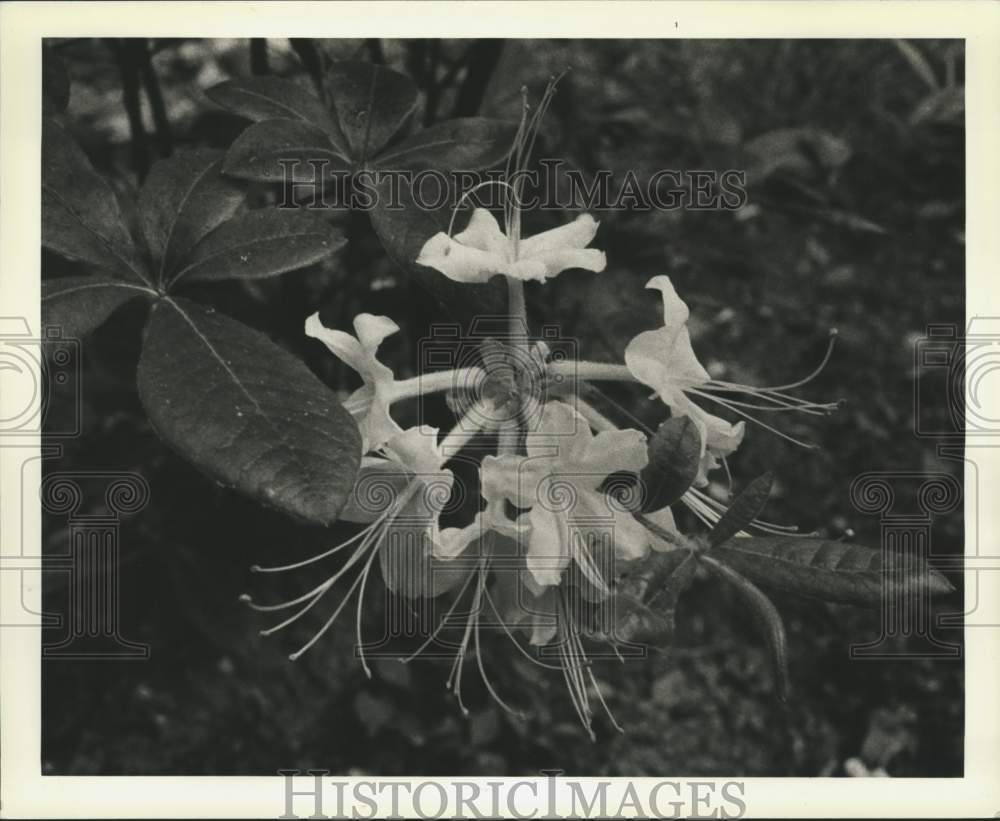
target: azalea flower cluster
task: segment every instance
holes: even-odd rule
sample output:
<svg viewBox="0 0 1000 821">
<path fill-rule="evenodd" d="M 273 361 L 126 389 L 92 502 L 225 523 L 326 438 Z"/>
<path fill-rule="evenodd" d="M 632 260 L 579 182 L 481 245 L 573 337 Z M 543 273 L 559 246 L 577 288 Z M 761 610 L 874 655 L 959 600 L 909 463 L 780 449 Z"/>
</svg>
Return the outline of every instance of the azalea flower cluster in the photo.
<svg viewBox="0 0 1000 821">
<path fill-rule="evenodd" d="M 362 525 L 348 540 L 300 563 L 255 569 L 266 574 L 312 567 L 338 553 L 348 556 L 340 567 L 303 595 L 276 605 L 249 604 L 261 612 L 295 611 L 265 634 L 291 625 L 321 603 L 337 583 L 353 574 L 353 582 L 325 622 L 291 658 L 301 656 L 328 631 L 356 592 L 357 647 L 363 649 L 362 600 L 376 559 L 387 588 L 410 598 L 451 596 L 451 607 L 412 658 L 435 642 L 461 602 L 467 614 L 448 683 L 461 704 L 462 664 L 471 653 L 491 697 L 509 710 L 487 675 L 480 649 L 480 623 L 484 614 L 502 629 L 520 652 L 539 665 L 561 671 L 579 717 L 591 735 L 593 696 L 606 708 L 584 645 L 597 637 L 615 646 L 615 636 L 588 628 L 578 613 L 580 600 L 597 607 L 613 599 L 617 575 L 624 568 L 639 566 L 652 554 L 688 548 L 691 542 L 678 531 L 670 507 L 637 515 L 635 481 L 615 482 L 622 477 L 638 477 L 649 464 L 649 430 L 617 426 L 579 388 L 610 380 L 640 383 L 675 417 L 689 417 L 699 437 L 697 475 L 680 500 L 708 526 L 718 521 L 726 507 L 705 491 L 711 477 L 741 445 L 749 421 L 778 432 L 758 419 L 758 411 L 774 410 L 825 413 L 833 406 L 803 401 L 786 392 L 806 381 L 764 390 L 713 379 L 695 356 L 688 327 L 689 311 L 668 276 L 658 274 L 645 283 L 662 301 L 662 325 L 636 334 L 618 364 L 550 359 L 545 345 L 513 332 L 505 344 L 512 352 L 511 362 L 532 362 L 541 378 L 533 391 L 516 378 L 499 387 L 496 375 L 483 365 L 398 379 L 378 357 L 379 346 L 400 328 L 391 318 L 363 313 L 354 318 L 353 333 L 324 326 L 317 313 L 306 320 L 305 331 L 360 376 L 363 385 L 343 402 L 360 428 L 365 453 L 355 487 L 341 518 Z M 524 282 L 544 282 L 569 270 L 602 273 L 607 263 L 604 252 L 591 247 L 599 224 L 586 213 L 563 226 L 522 238 L 519 182 L 510 185 L 503 227 L 490 211 L 476 207 L 461 233 L 441 232 L 427 239 L 416 261 L 458 283 L 480 283 L 501 275 L 508 283 L 511 319 L 524 323 Z M 463 412 L 455 427 L 445 434 L 432 426 L 401 427 L 393 417 L 396 404 L 433 392 L 450 392 Z M 442 525 L 459 489 L 449 464 L 461 451 L 481 453 L 483 441 L 496 445 L 478 461 L 478 511 L 458 527 Z M 508 167 L 508 179 L 524 164 L 551 93 L 551 87 L 533 117 L 524 116 Z M 708 408 L 724 408 L 737 419 L 731 423 Z M 754 522 L 763 531 L 778 527 Z"/>
</svg>

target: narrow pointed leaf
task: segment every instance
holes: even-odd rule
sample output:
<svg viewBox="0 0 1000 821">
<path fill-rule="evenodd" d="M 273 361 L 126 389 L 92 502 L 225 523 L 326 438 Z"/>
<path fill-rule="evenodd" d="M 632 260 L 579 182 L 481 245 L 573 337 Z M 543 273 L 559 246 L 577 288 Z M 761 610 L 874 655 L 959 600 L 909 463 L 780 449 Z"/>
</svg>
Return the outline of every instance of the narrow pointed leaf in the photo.
<svg viewBox="0 0 1000 821">
<path fill-rule="evenodd" d="M 834 602 L 874 607 L 882 602 L 884 596 L 922 589 L 932 595 L 953 592 L 954 588 L 946 578 L 937 571 L 913 562 L 902 562 L 885 573 L 883 551 L 862 546 L 817 538 L 783 537 L 734 538 L 712 550 L 712 555 L 755 582 L 767 587 Z"/>
<path fill-rule="evenodd" d="M 326 133 L 309 123 L 300 120 L 274 119 L 251 125 L 234 141 L 227 152 L 223 167 L 225 173 L 241 179 L 269 183 L 317 183 L 347 169 L 347 162 Z"/>
<path fill-rule="evenodd" d="M 322 213 L 315 211 L 269 208 L 249 212 L 225 222 L 198 243 L 180 264 L 173 283 L 230 279 L 255 279 L 280 274 L 316 263 L 344 245 L 345 240 Z"/>
<path fill-rule="evenodd" d="M 689 416 L 675 416 L 663 422 L 648 443 L 649 464 L 640 472 L 640 481 L 643 492 L 641 511 L 646 512 L 656 511 L 673 504 L 691 487 L 698 473 L 701 453 L 700 436 L 694 423 Z"/>
<path fill-rule="evenodd" d="M 773 475 L 769 472 L 754 479 L 732 503 L 716 525 L 707 535 L 709 545 L 718 545 L 730 539 L 752 522 L 762 510 L 768 499 L 773 483 Z"/>
<path fill-rule="evenodd" d="M 439 123 L 416 133 L 382 152 L 373 163 L 375 167 L 388 170 L 417 170 L 429 168 L 441 170 L 478 170 L 491 167 L 504 159 L 510 152 L 517 129 L 516 124 L 480 117 L 454 119 Z"/>
<path fill-rule="evenodd" d="M 215 103 L 254 122 L 277 119 L 292 119 L 309 123 L 335 138 L 337 131 L 333 118 L 325 106 L 314 94 L 291 80 L 273 77 L 254 77 L 223 82 L 209 89 L 205 94 Z"/>
<path fill-rule="evenodd" d="M 220 151 L 201 150 L 174 156 L 155 163 L 139 194 L 139 208 L 143 231 L 151 255 L 158 265 L 160 282 L 169 277 L 180 257 L 189 251 L 199 240 L 233 215 L 243 202 L 245 193 L 241 185 L 221 175 L 223 155 Z"/>
<path fill-rule="evenodd" d="M 351 159 L 360 167 L 377 154 L 400 128 L 417 104 L 417 88 L 409 77 L 378 65 L 363 62 L 341 61 L 332 64 L 326 77 L 340 131 L 345 135 L 351 154 Z"/>
<path fill-rule="evenodd" d="M 103 178 L 96 173 L 86 155 L 62 126 L 50 119 L 43 121 L 42 168 L 42 245 L 64 256 L 81 261 L 119 277 L 141 284 L 149 284 L 146 271 L 127 228 L 114 193 Z"/>
<path fill-rule="evenodd" d="M 732 584 L 750 608 L 750 612 L 766 640 L 771 654 L 777 696 L 782 701 L 786 701 L 789 687 L 788 680 L 787 640 L 782 618 L 774 605 L 766 595 L 750 581 L 732 568 L 715 560 L 710 556 L 703 555 L 700 560 L 713 574 Z"/>
<path fill-rule="evenodd" d="M 334 523 L 353 486 L 361 455 L 361 439 L 355 422 L 335 396 L 300 360 L 268 339 L 265 335 L 200 304 L 177 298 L 161 299 L 154 307 L 148 323 L 137 375 L 140 397 L 155 430 L 183 456 L 212 477 L 263 502 L 315 524 Z"/>
<path fill-rule="evenodd" d="M 69 277 L 42 281 L 41 309 L 43 326 L 47 328 L 61 328 L 63 337 L 80 339 L 104 323 L 117 308 L 137 297 L 154 298 L 158 295 L 152 289 L 103 276 L 86 276 L 82 277 Z"/>
</svg>

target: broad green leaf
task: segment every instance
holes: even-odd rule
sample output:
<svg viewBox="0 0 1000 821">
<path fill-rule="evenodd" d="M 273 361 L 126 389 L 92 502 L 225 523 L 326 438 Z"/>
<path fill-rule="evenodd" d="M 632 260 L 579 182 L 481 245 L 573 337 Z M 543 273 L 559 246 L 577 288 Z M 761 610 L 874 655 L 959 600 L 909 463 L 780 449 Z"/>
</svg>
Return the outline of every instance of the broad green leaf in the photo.
<svg viewBox="0 0 1000 821">
<path fill-rule="evenodd" d="M 217 104 L 254 122 L 278 119 L 291 119 L 306 122 L 328 134 L 337 145 L 345 146 L 342 152 L 346 154 L 346 145 L 336 140 L 338 132 L 332 117 L 322 102 L 313 94 L 293 81 L 274 77 L 254 77 L 243 79 L 227 81 L 208 89 L 206 95 Z"/>
<path fill-rule="evenodd" d="M 501 277 L 495 278 L 491 283 L 471 285 L 452 281 L 437 271 L 416 264 L 416 259 L 425 242 L 438 231 L 448 231 L 451 212 L 448 202 L 436 208 L 424 208 L 423 204 L 434 204 L 430 197 L 420 203 L 416 201 L 408 183 L 400 180 L 398 196 L 393 197 L 392 181 L 387 178 L 380 181 L 377 187 L 378 195 L 375 207 L 369 212 L 373 226 L 388 256 L 421 287 L 433 296 L 456 320 L 463 321 L 477 315 L 500 315 L 506 313 L 506 289 Z M 462 231 L 469 218 L 461 213 L 455 221 L 454 232 Z"/>
<path fill-rule="evenodd" d="M 688 416 L 675 416 L 663 422 L 648 443 L 649 462 L 639 475 L 643 491 L 641 511 L 646 512 L 656 511 L 673 504 L 689 489 L 697 476 L 701 453 L 700 436 L 694 423 Z"/>
<path fill-rule="evenodd" d="M 156 292 L 149 288 L 102 276 L 83 276 L 62 278 L 42 281 L 41 309 L 43 327 L 60 327 L 64 337 L 80 339 L 102 324 L 119 307 L 133 298 L 142 296 L 147 299 L 157 297 Z"/>
<path fill-rule="evenodd" d="M 379 154 L 373 164 L 376 168 L 388 170 L 417 170 L 427 168 L 443 170 L 479 170 L 493 166 L 505 158 L 511 150 L 517 129 L 516 124 L 479 117 L 447 120 L 418 132 Z"/>
<path fill-rule="evenodd" d="M 159 300 L 151 312 L 138 369 L 139 394 L 154 429 L 184 457 L 222 483 L 305 520 L 323 525 L 335 522 L 354 484 L 361 456 L 361 440 L 356 424 L 335 395 L 297 358 L 259 332 L 199 304 L 175 297 Z"/>
<path fill-rule="evenodd" d="M 64 256 L 87 263 L 119 277 L 139 284 L 150 285 L 148 275 L 127 229 L 116 198 L 105 180 L 95 172 L 85 154 L 62 126 L 50 119 L 43 121 L 42 168 L 42 245 Z"/>
<path fill-rule="evenodd" d="M 290 182 L 313 183 L 347 170 L 348 163 L 324 131 L 305 121 L 288 119 L 274 119 L 251 125 L 234 141 L 227 152 L 223 167 L 225 173 L 242 179 L 270 183 L 285 183 Z"/>
<path fill-rule="evenodd" d="M 249 212 L 225 222 L 201 240 L 179 264 L 177 272 L 171 283 L 231 279 L 253 279 L 272 276 L 314 264 L 342 246 L 345 240 L 322 213 L 308 210 L 267 208 Z"/>
<path fill-rule="evenodd" d="M 713 549 L 711 555 L 762 586 L 835 602 L 865 606 L 878 606 L 883 599 L 883 584 L 889 585 L 885 593 L 911 591 L 920 586 L 930 594 L 950 593 L 955 589 L 944 576 L 932 569 L 920 574 L 912 563 L 901 563 L 898 572 L 884 574 L 882 551 L 853 544 L 816 538 L 780 537 L 733 538 Z"/>
<path fill-rule="evenodd" d="M 773 475 L 769 472 L 754 479 L 732 503 L 715 526 L 707 535 L 708 545 L 719 545 L 733 537 L 751 523 L 762 510 L 769 496 L 773 482 Z"/>
<path fill-rule="evenodd" d="M 369 159 L 377 155 L 393 135 L 398 131 L 417 104 L 417 88 L 409 77 L 378 65 L 363 62 L 341 61 L 332 64 L 326 77 L 340 130 L 346 137 L 352 159 L 358 168 L 364 167 Z"/>
<path fill-rule="evenodd" d="M 767 596 L 750 581 L 732 568 L 715 560 L 711 557 L 703 555 L 700 560 L 713 574 L 732 584 L 745 602 L 749 605 L 751 614 L 766 639 L 771 655 L 777 695 L 783 701 L 787 700 L 788 682 L 787 639 L 782 619 L 776 608 Z"/>
<path fill-rule="evenodd" d="M 199 240 L 233 215 L 242 203 L 245 195 L 241 186 L 221 175 L 222 151 L 200 150 L 174 156 L 156 163 L 151 170 L 139 194 L 139 208 L 143 231 L 150 253 L 158 268 L 158 278 L 161 283 L 169 278 L 181 256 L 187 253 Z"/>
</svg>

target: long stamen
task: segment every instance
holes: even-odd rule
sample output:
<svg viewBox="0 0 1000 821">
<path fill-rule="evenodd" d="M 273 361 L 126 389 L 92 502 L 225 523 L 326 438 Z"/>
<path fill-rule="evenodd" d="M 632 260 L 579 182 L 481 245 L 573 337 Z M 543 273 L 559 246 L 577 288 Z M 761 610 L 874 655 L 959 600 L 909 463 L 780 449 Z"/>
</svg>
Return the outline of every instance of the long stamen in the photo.
<svg viewBox="0 0 1000 821">
<path fill-rule="evenodd" d="M 253 609 L 258 610 L 274 611 L 292 606 L 312 597 L 312 601 L 303 608 L 281 623 L 270 628 L 260 631 L 261 635 L 268 636 L 295 622 L 316 605 L 330 588 L 359 560 L 372 545 L 377 543 L 370 540 L 366 540 L 339 571 L 308 593 L 297 599 L 277 605 L 265 606 L 256 606 L 247 598 L 248 603 Z"/>
<path fill-rule="evenodd" d="M 614 715 L 607 704 L 605 700 L 598 684 L 593 674 L 592 669 L 588 668 L 587 673 L 590 679 L 592 687 L 597 695 L 598 699 L 614 728 L 620 733 L 624 735 L 626 730 L 618 723 Z"/>
<path fill-rule="evenodd" d="M 485 594 L 486 601 L 489 603 L 501 626 L 504 631 L 517 650 L 530 662 L 544 669 L 556 670 L 561 669 L 559 665 L 547 664 L 541 661 L 527 652 L 508 627 L 500 614 L 492 597 L 487 590 Z"/>
<path fill-rule="evenodd" d="M 812 402 L 795 398 L 769 394 L 760 389 L 739 387 L 732 387 L 713 382 L 700 385 L 699 390 L 705 392 L 715 390 L 726 393 L 740 393 L 763 400 L 772 404 L 757 404 L 740 400 L 726 398 L 722 400 L 731 406 L 767 412 L 795 411 L 815 415 L 827 416 L 839 407 L 839 403 L 830 403 Z"/>
<path fill-rule="evenodd" d="M 711 524 L 715 524 L 727 509 L 725 504 L 715 499 L 700 489 L 692 487 L 684 495 L 690 494 L 709 511 L 712 520 Z M 794 525 L 783 525 L 760 519 L 754 519 L 748 526 L 761 531 L 772 533 L 776 535 L 799 534 L 801 529 Z M 688 500 L 684 499 L 685 503 L 692 506 Z"/>
<path fill-rule="evenodd" d="M 378 526 L 391 510 L 391 505 L 372 523 L 343 542 L 324 552 L 298 562 L 281 566 L 262 567 L 254 564 L 250 569 L 255 573 L 272 573 L 283 572 L 300 568 L 312 564 L 337 553 L 363 537 L 367 538 Z"/>
<path fill-rule="evenodd" d="M 358 596 L 356 622 L 356 633 L 359 656 L 363 669 L 368 679 L 372 678 L 371 672 L 367 664 L 364 654 L 364 647 L 362 633 L 362 619 L 364 594 L 368 578 L 374 559 L 378 554 L 378 550 L 373 550 L 370 555 L 361 573 L 361 584 Z"/>
<path fill-rule="evenodd" d="M 462 667 L 472 632 L 474 623 L 478 621 L 478 617 L 481 600 L 481 588 L 477 587 L 470 614 L 467 620 L 461 643 L 456 655 L 452 670 L 446 683 L 446 687 L 450 687 L 455 696 L 462 714 L 468 716 L 469 712 L 462 699 L 461 693 L 462 673 Z"/>
<path fill-rule="evenodd" d="M 480 636 L 480 620 L 477 615 L 474 627 L 474 648 L 477 666 L 482 680 L 489 694 L 499 706 L 507 712 L 520 718 L 524 718 L 524 714 L 510 707 L 500 696 L 494 687 L 486 672 L 482 656 Z M 481 598 L 485 596 L 486 592 L 485 582 L 489 563 L 488 557 L 481 561 L 478 573 L 478 588 L 477 595 Z"/>
<path fill-rule="evenodd" d="M 596 740 L 592 725 L 592 716 L 586 684 L 583 675 L 584 666 L 588 666 L 586 656 L 578 637 L 573 630 L 568 614 L 568 610 L 565 600 L 565 591 L 561 591 L 558 600 L 561 650 L 560 657 L 563 664 L 563 670 L 569 691 L 578 715 L 592 741 Z"/>
<path fill-rule="evenodd" d="M 714 402 L 728 408 L 745 419 L 792 443 L 809 450 L 818 450 L 819 446 L 814 443 L 810 443 L 796 438 L 783 432 L 776 428 L 763 422 L 713 394 L 690 388 L 687 392 L 692 394 Z"/>
<path fill-rule="evenodd" d="M 445 626 L 452 615 L 474 576 L 471 572 L 463 584 L 450 607 L 443 616 L 434 630 L 420 646 L 408 656 L 402 659 L 403 663 L 408 663 L 421 654 L 434 640 Z"/>
<path fill-rule="evenodd" d="M 288 656 L 290 660 L 295 661 L 311 648 L 327 631 L 333 624 L 349 601 L 355 589 L 359 584 L 362 578 L 360 575 L 354 581 L 338 607 L 323 626 L 314 635 L 307 643 L 298 650 Z"/>
</svg>

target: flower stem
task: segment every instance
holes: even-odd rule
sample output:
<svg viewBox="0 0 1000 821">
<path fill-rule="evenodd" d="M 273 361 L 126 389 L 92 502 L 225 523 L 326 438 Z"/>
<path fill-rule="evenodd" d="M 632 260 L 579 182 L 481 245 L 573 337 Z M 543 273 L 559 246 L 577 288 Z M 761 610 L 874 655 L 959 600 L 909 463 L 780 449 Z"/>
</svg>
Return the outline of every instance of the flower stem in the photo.
<svg viewBox="0 0 1000 821">
<path fill-rule="evenodd" d="M 585 361 L 564 361 L 562 362 L 550 363 L 547 367 L 547 372 L 550 377 L 560 377 L 580 380 L 601 381 L 624 381 L 633 382 L 637 381 L 625 365 Z"/>
<path fill-rule="evenodd" d="M 474 389 L 485 373 L 481 367 L 467 367 L 452 370 L 431 372 L 396 382 L 393 387 L 392 402 L 425 394 L 455 389 Z"/>
<path fill-rule="evenodd" d="M 510 345 L 525 356 L 524 360 L 516 356 L 515 361 L 527 361 L 529 350 L 527 334 L 528 330 L 525 299 L 523 282 L 513 277 L 506 277 L 508 289 L 508 308 Z M 517 453 L 520 437 L 521 418 L 519 413 L 509 423 L 500 428 L 498 442 L 498 453 L 501 455 Z"/>
</svg>

